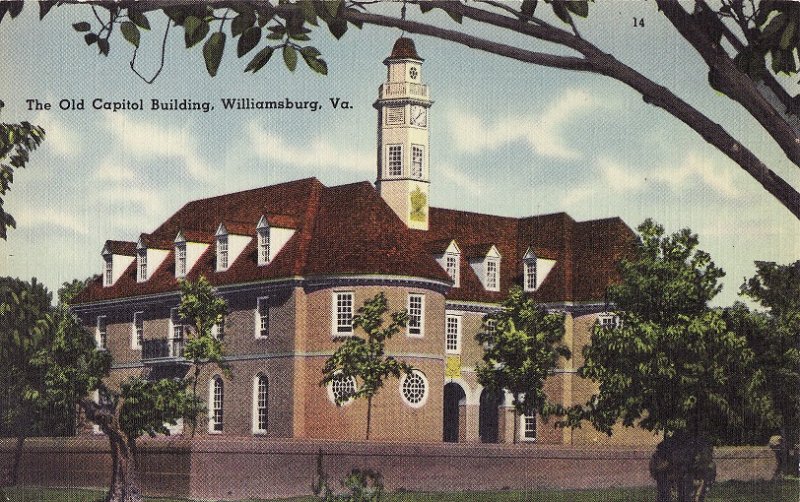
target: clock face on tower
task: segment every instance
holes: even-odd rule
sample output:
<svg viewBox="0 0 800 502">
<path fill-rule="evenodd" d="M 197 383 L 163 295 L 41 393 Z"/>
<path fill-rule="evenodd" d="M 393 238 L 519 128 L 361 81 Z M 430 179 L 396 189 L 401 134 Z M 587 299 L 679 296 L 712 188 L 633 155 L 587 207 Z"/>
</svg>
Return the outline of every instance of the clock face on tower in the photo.
<svg viewBox="0 0 800 502">
<path fill-rule="evenodd" d="M 417 105 L 412 105 L 410 111 L 410 124 L 413 125 L 423 127 L 427 127 L 427 108 L 423 106 Z"/>
</svg>

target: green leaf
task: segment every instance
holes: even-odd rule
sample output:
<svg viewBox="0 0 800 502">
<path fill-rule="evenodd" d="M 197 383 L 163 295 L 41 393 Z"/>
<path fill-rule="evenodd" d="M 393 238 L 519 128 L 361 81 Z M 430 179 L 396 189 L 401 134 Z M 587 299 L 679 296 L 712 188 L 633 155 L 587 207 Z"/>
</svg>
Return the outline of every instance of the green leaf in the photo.
<svg viewBox="0 0 800 502">
<path fill-rule="evenodd" d="M 309 53 L 304 52 L 305 49 L 314 49 L 315 52 L 317 50 L 312 47 L 310 48 L 302 48 L 301 53 L 306 64 L 314 71 L 323 75 L 327 75 L 328 71 L 327 64 L 323 59 L 320 59 L 313 55 L 313 51 L 306 51 Z"/>
<path fill-rule="evenodd" d="M 521 19 L 528 20 L 532 19 L 534 15 L 537 6 L 538 0 L 523 0 L 522 4 L 520 9 Z"/>
<path fill-rule="evenodd" d="M 330 16 L 335 17 L 337 16 L 339 9 L 341 5 L 341 0 L 334 0 L 332 1 L 325 1 L 323 2 Z"/>
<path fill-rule="evenodd" d="M 565 24 L 570 24 L 571 20 L 571 16 L 569 12 L 565 6 L 563 2 L 556 1 L 551 4 L 554 12 Z"/>
<path fill-rule="evenodd" d="M 303 15 L 305 21 L 314 26 L 318 26 L 317 19 L 317 15 L 314 6 L 310 0 L 301 0 L 298 4 L 300 11 Z"/>
<path fill-rule="evenodd" d="M 184 20 L 185 40 L 186 49 L 192 47 L 205 38 L 209 30 L 209 26 L 208 23 L 194 16 L 189 16 Z"/>
<path fill-rule="evenodd" d="M 129 18 L 134 24 L 143 29 L 148 30 L 150 29 L 150 25 L 148 20 L 146 16 L 142 13 L 132 8 L 129 8 L 128 13 Z"/>
<path fill-rule="evenodd" d="M 301 54 L 305 57 L 309 57 L 314 58 L 318 57 L 321 54 L 319 50 L 312 46 L 307 46 L 300 49 Z"/>
<path fill-rule="evenodd" d="M 328 26 L 330 31 L 337 39 L 341 39 L 346 32 L 348 27 L 347 22 L 341 19 L 333 19 L 328 22 Z"/>
<path fill-rule="evenodd" d="M 87 45 L 91 45 L 97 42 L 98 41 L 98 37 L 96 34 L 92 33 L 87 33 L 84 37 L 85 42 Z"/>
<path fill-rule="evenodd" d="M 295 49 L 288 45 L 283 46 L 283 56 L 286 66 L 290 71 L 294 71 L 296 69 L 297 61 L 297 53 Z"/>
<path fill-rule="evenodd" d="M 42 20 L 52 8 L 55 5 L 55 1 L 44 0 L 39 2 L 39 19 Z"/>
<path fill-rule="evenodd" d="M 110 45 L 108 41 L 108 39 L 100 39 L 98 38 L 97 42 L 100 53 L 106 56 L 108 55 L 110 49 Z"/>
<path fill-rule="evenodd" d="M 462 17 L 461 13 L 453 11 L 449 9 L 445 9 L 445 12 L 456 22 L 460 24 L 462 23 Z"/>
<path fill-rule="evenodd" d="M 781 37 L 779 45 L 781 49 L 788 49 L 791 45 L 793 41 L 797 24 L 796 20 L 792 19 L 793 20 L 789 20 L 788 24 Z"/>
<path fill-rule="evenodd" d="M 203 53 L 207 70 L 210 76 L 214 77 L 216 74 L 220 64 L 223 55 L 226 37 L 226 34 L 222 32 L 214 32 L 209 38 L 204 45 L 203 49 Z"/>
<path fill-rule="evenodd" d="M 133 22 L 128 21 L 121 23 L 120 29 L 125 39 L 126 40 L 133 45 L 138 48 L 140 43 L 140 33 L 136 25 Z"/>
<path fill-rule="evenodd" d="M 588 16 L 589 10 L 588 0 L 574 0 L 566 2 L 566 6 L 568 10 L 577 15 L 584 18 Z"/>
<path fill-rule="evenodd" d="M 250 71 L 254 73 L 261 69 L 270 59 L 274 51 L 273 47 L 268 46 L 258 52 L 250 62 L 245 69 L 245 72 Z"/>
<path fill-rule="evenodd" d="M 87 22 L 79 22 L 72 25 L 75 30 L 79 32 L 86 32 L 90 30 L 91 28 L 90 24 Z"/>
<path fill-rule="evenodd" d="M 251 12 L 247 11 L 240 14 L 234 18 L 231 24 L 231 28 L 232 36 L 235 37 L 245 32 L 249 28 L 253 26 L 256 22 L 256 16 Z"/>
<path fill-rule="evenodd" d="M 261 41 L 262 31 L 258 26 L 252 26 L 245 31 L 238 40 L 237 49 L 237 56 L 241 58 L 241 57 L 249 52 Z"/>
<path fill-rule="evenodd" d="M 762 36 L 766 39 L 771 39 L 777 36 L 785 27 L 788 21 L 788 16 L 782 13 L 780 13 L 771 19 L 764 29 L 762 31 Z"/>
<path fill-rule="evenodd" d="M 24 1 L 14 1 L 8 2 L 9 6 L 8 11 L 11 17 L 11 18 L 15 18 L 20 14 L 22 10 L 24 5 Z"/>
</svg>

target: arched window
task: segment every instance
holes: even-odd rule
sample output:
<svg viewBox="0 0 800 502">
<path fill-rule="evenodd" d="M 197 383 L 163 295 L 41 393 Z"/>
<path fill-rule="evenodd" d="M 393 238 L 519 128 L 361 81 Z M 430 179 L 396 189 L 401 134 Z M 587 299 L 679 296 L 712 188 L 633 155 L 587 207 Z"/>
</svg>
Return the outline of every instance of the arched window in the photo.
<svg viewBox="0 0 800 502">
<path fill-rule="evenodd" d="M 260 374 L 254 379 L 253 400 L 254 405 L 253 422 L 253 433 L 266 433 L 268 425 L 268 400 L 269 388 L 268 379 L 264 374 Z"/>
<path fill-rule="evenodd" d="M 224 390 L 224 384 L 222 378 L 218 376 L 214 376 L 210 382 L 209 395 L 209 432 L 223 432 L 223 421 L 224 417 L 223 412 Z"/>
</svg>

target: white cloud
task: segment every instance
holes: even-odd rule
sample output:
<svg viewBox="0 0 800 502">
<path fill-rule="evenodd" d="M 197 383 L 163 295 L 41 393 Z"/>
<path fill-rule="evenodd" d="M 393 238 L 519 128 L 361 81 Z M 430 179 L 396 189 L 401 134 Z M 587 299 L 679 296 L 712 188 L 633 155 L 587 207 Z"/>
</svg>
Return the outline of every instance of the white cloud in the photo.
<svg viewBox="0 0 800 502">
<path fill-rule="evenodd" d="M 467 174 L 462 170 L 456 168 L 449 164 L 438 164 L 435 169 L 438 175 L 440 175 L 451 185 L 472 195 L 476 195 L 480 193 L 482 188 L 480 182 Z"/>
<path fill-rule="evenodd" d="M 62 210 L 57 210 L 50 208 L 35 207 L 37 208 L 24 208 L 15 210 L 13 215 L 17 223 L 18 227 L 33 227 L 38 226 L 59 227 L 83 235 L 88 235 L 89 231 L 85 221 L 67 213 Z"/>
<path fill-rule="evenodd" d="M 192 134 L 186 129 L 165 127 L 142 120 L 137 120 L 125 114 L 108 112 L 105 115 L 105 122 L 108 129 L 115 137 L 119 145 L 129 154 L 144 158 L 155 158 L 159 157 L 182 160 L 189 175 L 196 180 L 206 180 L 210 178 L 213 172 L 198 152 L 197 142 Z"/>
<path fill-rule="evenodd" d="M 582 156 L 580 152 L 567 145 L 563 133 L 563 126 L 577 115 L 598 107 L 600 103 L 587 92 L 576 89 L 569 89 L 562 94 L 560 98 L 537 117 L 520 116 L 516 117 L 505 117 L 492 123 L 484 123 L 479 117 L 460 111 L 451 113 L 448 118 L 450 132 L 458 148 L 467 153 L 474 153 L 484 150 L 492 150 L 517 141 L 527 142 L 530 148 L 536 153 L 544 157 L 566 160 L 578 159 Z"/>
<path fill-rule="evenodd" d="M 51 112 L 41 111 L 36 116 L 32 123 L 40 125 L 45 129 L 45 140 L 42 146 L 52 149 L 55 154 L 67 157 L 72 157 L 81 153 L 82 149 L 82 143 L 80 137 L 75 130 L 68 127 L 56 118 Z"/>
<path fill-rule="evenodd" d="M 646 170 L 636 170 L 603 156 L 597 158 L 595 162 L 598 176 L 566 192 L 562 200 L 563 204 L 573 206 L 577 203 L 605 194 L 621 195 L 641 192 L 650 187 L 664 185 L 674 193 L 700 188 L 705 188 L 723 198 L 733 198 L 739 196 L 740 192 L 733 182 L 732 173 L 716 165 L 709 159 L 690 151 L 681 162 Z"/>
<path fill-rule="evenodd" d="M 110 159 L 105 159 L 98 167 L 95 172 L 95 177 L 103 181 L 118 182 L 133 182 L 136 178 L 136 173 L 130 168 L 123 165 L 117 164 Z"/>
<path fill-rule="evenodd" d="M 262 159 L 275 161 L 295 167 L 312 167 L 320 171 L 327 168 L 349 171 L 372 173 L 375 168 L 375 154 L 344 149 L 332 142 L 318 137 L 313 139 L 308 145 L 298 146 L 287 142 L 284 138 L 265 129 L 254 121 L 248 125 L 247 134 L 250 143 L 249 147 L 256 156 Z"/>
</svg>

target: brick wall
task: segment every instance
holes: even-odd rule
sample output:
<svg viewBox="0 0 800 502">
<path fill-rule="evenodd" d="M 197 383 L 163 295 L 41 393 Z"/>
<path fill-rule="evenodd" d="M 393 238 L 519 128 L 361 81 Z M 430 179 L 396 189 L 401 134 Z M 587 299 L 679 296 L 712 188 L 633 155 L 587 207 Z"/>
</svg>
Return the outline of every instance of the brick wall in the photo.
<svg viewBox="0 0 800 502">
<path fill-rule="evenodd" d="M 388 490 L 447 491 L 553 488 L 593 488 L 619 486 L 645 486 L 654 484 L 647 471 L 652 449 L 617 447 L 580 448 L 551 445 L 495 445 L 312 441 L 308 440 L 276 440 L 259 437 L 214 439 L 193 442 L 179 439 L 145 439 L 140 442 L 140 462 L 145 493 L 149 495 L 185 496 L 199 499 L 232 500 L 254 497 L 283 497 L 308 495 L 315 476 L 318 455 L 322 452 L 323 465 L 333 486 L 353 468 L 369 468 L 380 471 Z M 109 480 L 111 460 L 105 438 L 42 438 L 27 440 L 20 473 L 22 485 L 105 488 Z M 775 464 L 773 453 L 766 447 L 717 448 L 718 481 L 771 479 Z M 13 440 L 2 440 L 0 444 L 0 465 L 8 465 L 13 451 Z"/>
</svg>

